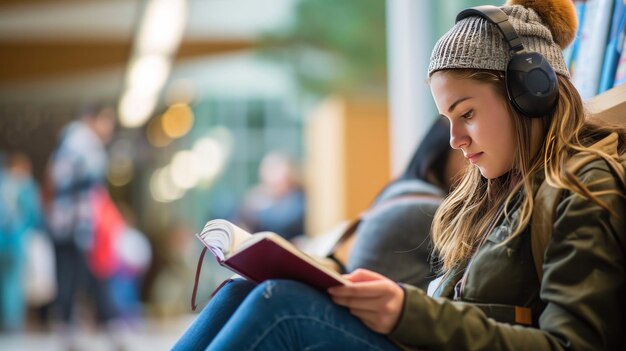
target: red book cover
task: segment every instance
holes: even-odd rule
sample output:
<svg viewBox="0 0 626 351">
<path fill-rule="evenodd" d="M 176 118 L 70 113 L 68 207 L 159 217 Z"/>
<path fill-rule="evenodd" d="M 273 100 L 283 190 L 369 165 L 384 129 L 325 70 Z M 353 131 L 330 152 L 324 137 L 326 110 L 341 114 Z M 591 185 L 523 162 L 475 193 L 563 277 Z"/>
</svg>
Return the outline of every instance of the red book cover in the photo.
<svg viewBox="0 0 626 351">
<path fill-rule="evenodd" d="M 312 258 L 301 252 L 296 254 L 277 243 L 270 238 L 266 237 L 235 253 L 224 261 L 223 265 L 250 280 L 258 283 L 268 279 L 289 279 L 299 281 L 323 290 L 333 286 L 341 285 L 348 283 L 338 273 L 334 272 L 318 263 Z"/>
</svg>

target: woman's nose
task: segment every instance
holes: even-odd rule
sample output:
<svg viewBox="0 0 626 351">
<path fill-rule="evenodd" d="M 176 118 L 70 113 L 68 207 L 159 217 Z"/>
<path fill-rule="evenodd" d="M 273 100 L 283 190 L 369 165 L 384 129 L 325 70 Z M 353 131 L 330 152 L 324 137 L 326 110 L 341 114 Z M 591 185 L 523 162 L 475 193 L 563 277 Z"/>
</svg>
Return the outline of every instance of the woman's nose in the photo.
<svg viewBox="0 0 626 351">
<path fill-rule="evenodd" d="M 462 127 L 458 126 L 458 123 L 450 123 L 450 146 L 454 149 L 460 149 L 467 146 L 469 139 L 467 135 Z"/>
</svg>

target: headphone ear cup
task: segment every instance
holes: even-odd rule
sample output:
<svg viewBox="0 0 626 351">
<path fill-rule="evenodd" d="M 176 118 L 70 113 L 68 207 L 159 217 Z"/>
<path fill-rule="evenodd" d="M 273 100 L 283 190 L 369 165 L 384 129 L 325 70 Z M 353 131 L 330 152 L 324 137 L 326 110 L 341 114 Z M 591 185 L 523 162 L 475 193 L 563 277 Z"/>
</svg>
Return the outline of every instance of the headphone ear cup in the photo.
<svg viewBox="0 0 626 351">
<path fill-rule="evenodd" d="M 508 64 L 505 78 L 508 97 L 517 110 L 525 116 L 535 118 L 546 116 L 552 112 L 558 100 L 558 81 L 556 74 L 547 61 L 542 55 L 536 52 L 521 52 L 513 55 Z"/>
</svg>

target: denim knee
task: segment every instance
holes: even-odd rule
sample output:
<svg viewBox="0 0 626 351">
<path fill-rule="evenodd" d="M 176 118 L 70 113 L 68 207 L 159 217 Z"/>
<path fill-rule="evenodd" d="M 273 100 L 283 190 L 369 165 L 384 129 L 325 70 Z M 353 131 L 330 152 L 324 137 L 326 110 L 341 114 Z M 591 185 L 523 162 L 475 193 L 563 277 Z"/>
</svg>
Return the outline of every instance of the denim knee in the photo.
<svg viewBox="0 0 626 351">
<path fill-rule="evenodd" d="M 227 280 L 222 288 L 223 289 L 231 291 L 249 291 L 254 289 L 257 285 L 257 284 L 245 279 L 241 278 L 233 278 L 235 279 L 231 279 Z"/>
<path fill-rule="evenodd" d="M 291 280 L 278 280 L 267 280 L 258 285 L 249 295 L 249 299 L 259 301 L 263 301 L 266 306 L 269 304 L 278 304 L 282 306 L 294 303 L 301 303 L 313 298 L 319 298 L 320 294 L 324 294 L 324 293 L 303 283 Z"/>
</svg>

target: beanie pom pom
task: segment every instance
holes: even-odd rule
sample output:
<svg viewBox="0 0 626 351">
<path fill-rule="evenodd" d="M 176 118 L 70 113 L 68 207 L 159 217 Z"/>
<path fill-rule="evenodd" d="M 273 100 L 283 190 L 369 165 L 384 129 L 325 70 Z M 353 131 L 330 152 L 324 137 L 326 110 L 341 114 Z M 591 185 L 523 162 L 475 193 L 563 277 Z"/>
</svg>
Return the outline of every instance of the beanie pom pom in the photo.
<svg viewBox="0 0 626 351">
<path fill-rule="evenodd" d="M 524 7 L 533 9 L 539 15 L 549 28 L 552 34 L 554 41 L 563 49 L 567 47 L 573 40 L 576 34 L 578 24 L 575 7 L 572 0 L 508 0 L 504 6 L 520 5 Z"/>
</svg>

